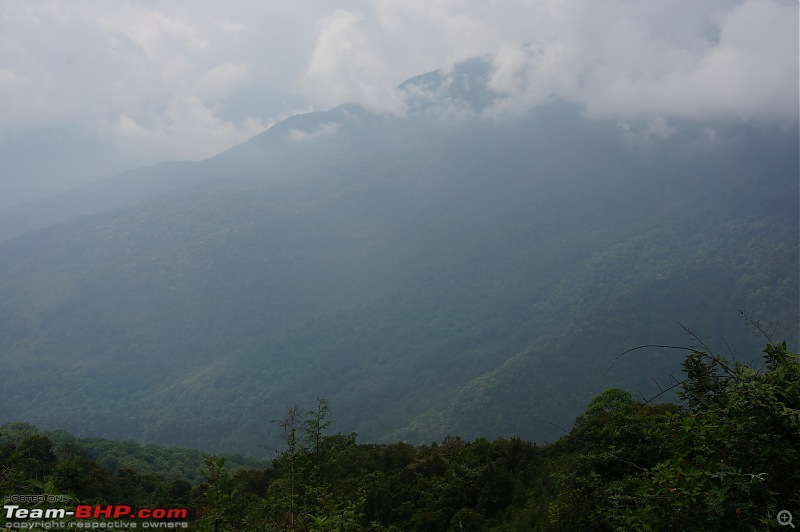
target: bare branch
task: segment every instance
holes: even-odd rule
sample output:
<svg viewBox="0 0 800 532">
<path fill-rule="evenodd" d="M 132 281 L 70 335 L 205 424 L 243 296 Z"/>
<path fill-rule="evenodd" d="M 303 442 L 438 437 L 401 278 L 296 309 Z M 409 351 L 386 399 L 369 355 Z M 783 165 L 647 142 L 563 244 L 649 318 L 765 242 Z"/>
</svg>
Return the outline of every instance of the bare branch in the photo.
<svg viewBox="0 0 800 532">
<path fill-rule="evenodd" d="M 754 319 L 751 313 L 746 312 L 741 309 L 737 309 L 741 317 L 759 333 L 766 339 L 768 343 L 774 347 L 778 347 L 772 342 L 772 335 L 777 327 L 777 324 L 770 322 L 766 330 L 760 321 Z"/>
<path fill-rule="evenodd" d="M 642 408 L 652 402 L 659 397 L 686 383 L 686 380 L 684 380 L 675 383 L 675 384 L 665 389 L 650 399 L 646 401 L 642 404 Z"/>
<path fill-rule="evenodd" d="M 660 385 L 656 380 L 655 378 L 651 377 L 651 379 L 659 390 L 662 392 L 663 392 L 663 390 Z"/>
<path fill-rule="evenodd" d="M 546 423 L 554 427 L 559 429 L 565 433 L 569 433 L 569 430 L 566 429 L 557 424 L 546 419 L 540 416 L 536 416 L 536 420 L 537 419 L 542 422 Z"/>
<path fill-rule="evenodd" d="M 708 347 L 700 337 L 700 336 L 688 327 L 683 325 L 682 323 L 678 322 L 678 324 L 684 332 L 686 334 L 697 342 L 705 353 L 711 354 L 712 350 Z M 700 350 L 695 349 L 696 352 Z"/>
<path fill-rule="evenodd" d="M 606 371 L 606 375 L 609 372 L 618 359 L 625 355 L 629 353 L 640 349 L 651 348 L 656 348 L 673 349 L 694 352 L 694 349 L 688 348 L 681 346 L 664 345 L 656 344 L 646 344 L 648 345 L 643 345 L 632 348 L 625 351 L 616 356 Z"/>
</svg>

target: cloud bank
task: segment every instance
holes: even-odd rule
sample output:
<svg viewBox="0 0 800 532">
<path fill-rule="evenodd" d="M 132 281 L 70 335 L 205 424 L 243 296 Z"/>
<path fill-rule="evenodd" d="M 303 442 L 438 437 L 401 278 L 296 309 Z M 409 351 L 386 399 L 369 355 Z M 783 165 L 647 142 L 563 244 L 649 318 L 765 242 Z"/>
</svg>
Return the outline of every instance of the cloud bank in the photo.
<svg viewBox="0 0 800 532">
<path fill-rule="evenodd" d="M 683 0 L 669 1 L 584 0 L 537 2 L 490 2 L 445 0 L 436 2 L 374 0 L 365 11 L 351 12 L 339 10 L 317 27 L 315 48 L 302 81 L 306 93 L 322 106 L 355 100 L 371 108 L 395 113 L 400 106 L 394 85 L 387 80 L 387 73 L 399 72 L 392 81 L 487 53 L 494 57 L 490 87 L 504 97 L 489 113 L 497 117 L 517 114 L 555 98 L 584 105 L 588 116 L 649 121 L 664 116 L 703 121 L 742 121 L 796 123 L 798 111 L 798 7 L 796 2 L 765 0 L 692 2 Z"/>
<path fill-rule="evenodd" d="M 342 2 L 311 0 L 298 4 L 236 0 L 224 3 L 201 0 L 188 4 L 177 0 L 96 2 L 91 0 L 51 1 L 6 0 L 0 6 L 0 169 L 58 188 L 118 170 L 168 159 L 206 158 L 246 139 L 296 110 L 328 108 L 346 102 L 356 102 L 371 110 L 402 115 L 407 106 L 396 86 L 406 78 L 480 56 L 492 57 L 489 87 L 502 96 L 484 115 L 496 119 L 516 115 L 555 99 L 581 104 L 587 116 L 647 126 L 684 118 L 712 127 L 719 122 L 743 122 L 796 127 L 798 112 L 798 7 L 796 0 L 503 0 L 353 0 Z M 59 143 L 50 132 L 57 129 L 87 156 L 83 167 L 64 168 L 59 177 L 37 165 L 35 156 L 9 163 L 10 147 L 39 142 L 57 159 Z M 7 199 L 26 187 L 21 179 L 0 178 Z"/>
</svg>

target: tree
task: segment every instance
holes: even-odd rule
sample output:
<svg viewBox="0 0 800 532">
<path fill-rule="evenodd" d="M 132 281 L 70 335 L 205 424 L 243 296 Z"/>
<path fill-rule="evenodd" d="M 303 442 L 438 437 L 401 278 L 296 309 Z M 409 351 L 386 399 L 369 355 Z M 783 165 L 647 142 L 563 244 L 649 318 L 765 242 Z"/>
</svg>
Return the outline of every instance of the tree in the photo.
<svg viewBox="0 0 800 532">
<path fill-rule="evenodd" d="M 618 388 L 611 388 L 592 399 L 588 405 L 583 417 L 584 421 L 589 421 L 597 416 L 607 412 L 624 410 L 638 404 L 629 392 Z"/>
<path fill-rule="evenodd" d="M 288 502 L 289 510 L 289 518 L 291 530 L 296 528 L 296 474 L 298 458 L 302 449 L 299 443 L 297 432 L 302 423 L 299 406 L 295 405 L 288 408 L 284 417 L 280 420 L 276 421 L 282 429 L 282 437 L 288 449 L 281 456 L 289 462 L 289 482 L 290 490 Z"/>
<path fill-rule="evenodd" d="M 205 497 L 207 504 L 198 523 L 200 530 L 218 532 L 236 530 L 231 523 L 233 519 L 233 506 L 235 494 L 230 485 L 230 476 L 225 467 L 225 459 L 221 456 L 204 456 L 205 467 L 201 472 L 206 481 Z"/>
<path fill-rule="evenodd" d="M 329 419 L 330 411 L 329 405 L 327 400 L 322 398 L 317 398 L 316 410 L 311 410 L 307 412 L 306 417 L 302 422 L 302 426 L 306 448 L 310 451 L 314 458 L 315 466 L 319 467 L 321 464 L 323 433 L 331 423 Z"/>
</svg>

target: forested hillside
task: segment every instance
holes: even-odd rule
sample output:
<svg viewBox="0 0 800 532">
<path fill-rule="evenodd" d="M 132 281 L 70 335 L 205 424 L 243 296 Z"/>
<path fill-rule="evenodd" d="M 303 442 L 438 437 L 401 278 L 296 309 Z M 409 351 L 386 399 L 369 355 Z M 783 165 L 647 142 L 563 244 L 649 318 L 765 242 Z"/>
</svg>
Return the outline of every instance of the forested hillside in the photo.
<svg viewBox="0 0 800 532">
<path fill-rule="evenodd" d="M 800 512 L 800 476 L 795 465 L 800 457 L 800 356 L 787 350 L 785 342 L 769 340 L 760 359 L 753 357 L 761 371 L 709 350 L 674 347 L 683 354 L 679 404 L 641 403 L 621 389 L 608 389 L 590 401 L 570 432 L 551 445 L 537 445 L 517 437 L 467 440 L 454 436 L 430 445 L 356 443 L 356 433 L 330 435 L 331 413 L 327 401 L 320 398 L 308 412 L 292 406 L 278 422 L 283 436 L 281 451 L 269 467 L 242 468 L 242 462 L 206 455 L 202 468 L 203 480 L 177 478 L 171 473 L 177 463 L 197 462 L 192 451 L 78 440 L 62 432 L 46 434 L 20 424 L 0 426 L 0 460 L 4 465 L 0 488 L 5 493 L 62 493 L 70 495 L 71 504 L 121 504 L 131 508 L 186 508 L 189 514 L 176 525 L 190 524 L 191 530 L 235 531 L 306 530 L 591 530 L 748 530 L 773 528 L 779 511 Z M 119 458 L 121 449 L 128 451 L 128 462 L 102 465 Z M 0 521 L 10 527 L 15 524 L 2 515 Z"/>
<path fill-rule="evenodd" d="M 474 112 L 442 118 L 422 99 L 408 117 L 386 117 L 351 106 L 289 118 L 248 142 L 200 164 L 154 167 L 146 175 L 165 188 L 122 207 L 109 196 L 106 209 L 88 199 L 104 187 L 72 193 L 90 210 L 62 212 L 62 222 L 0 242 L 0 385 L 5 392 L 1 421 L 25 421 L 78 434 L 260 455 L 280 438 L 273 423 L 286 405 L 327 397 L 341 427 L 357 432 L 362 441 L 433 442 L 455 433 L 467 439 L 516 435 L 534 441 L 554 441 L 594 395 L 608 388 L 640 389 L 647 397 L 679 370 L 681 359 L 668 351 L 626 358 L 607 370 L 616 355 L 634 344 L 682 342 L 684 323 L 717 347 L 727 342 L 751 353 L 759 341 L 738 318 L 737 309 L 777 323 L 776 333 L 796 348 L 798 336 L 798 133 L 745 126 L 710 131 L 691 123 L 677 123 L 665 134 L 582 117 L 580 108 L 554 103 L 517 118 L 496 121 L 473 114 L 492 93 L 468 83 L 449 85 L 443 97 Z M 408 82 L 432 88 L 442 80 L 430 74 Z M 464 76 L 481 74 L 479 62 L 465 66 Z M 104 188 L 108 194 L 130 182 L 127 177 Z"/>
</svg>

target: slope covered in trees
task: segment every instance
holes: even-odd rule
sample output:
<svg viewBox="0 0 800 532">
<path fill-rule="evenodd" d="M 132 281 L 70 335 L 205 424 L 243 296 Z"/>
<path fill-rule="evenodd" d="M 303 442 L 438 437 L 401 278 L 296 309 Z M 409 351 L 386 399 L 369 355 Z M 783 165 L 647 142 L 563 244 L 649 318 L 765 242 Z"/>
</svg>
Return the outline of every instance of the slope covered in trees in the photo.
<svg viewBox="0 0 800 532">
<path fill-rule="evenodd" d="M 581 109 L 555 103 L 513 120 L 491 121 L 473 116 L 443 119 L 421 102 L 416 113 L 403 118 L 378 116 L 353 106 L 293 117 L 248 142 L 203 163 L 151 169 L 148 179 L 165 187 L 126 206 L 116 204 L 0 242 L 0 382 L 6 398 L 0 421 L 20 420 L 81 434 L 254 454 L 280 438 L 272 423 L 285 405 L 325 396 L 340 415 L 336 419 L 368 441 L 433 442 L 455 432 L 468 439 L 513 434 L 538 442 L 554 440 L 594 396 L 609 387 L 640 387 L 652 377 L 663 381 L 680 369 L 677 356 L 630 357 L 606 372 L 609 355 L 643 342 L 676 343 L 682 339 L 675 322 L 689 323 L 716 344 L 724 339 L 746 351 L 756 346 L 735 319 L 737 308 L 775 320 L 793 349 L 798 337 L 798 133 L 748 127 L 721 129 L 712 135 L 694 123 L 676 123 L 667 137 L 581 117 Z M 449 85 L 447 98 L 479 112 L 483 99 L 494 97 L 471 82 Z M 409 83 L 442 83 L 436 76 L 424 76 Z"/>
<path fill-rule="evenodd" d="M 640 404 L 626 390 L 610 389 L 591 400 L 571 431 L 552 444 L 537 445 L 516 437 L 467 441 L 455 436 L 430 445 L 356 443 L 356 435 L 326 435 L 330 412 L 325 399 L 307 413 L 293 406 L 280 421 L 284 442 L 282 453 L 267 468 L 231 470 L 230 462 L 220 457 L 205 457 L 202 483 L 125 469 L 112 472 L 82 454 L 55 443 L 53 436 L 9 426 L 0 427 L 1 490 L 5 493 L 28 493 L 34 485 L 45 491 L 71 493 L 74 501 L 116 503 L 138 507 L 187 507 L 192 529 L 221 531 L 314 530 L 662 530 L 682 529 L 749 530 L 774 527 L 778 511 L 800 512 L 800 475 L 796 466 L 800 451 L 800 355 L 790 352 L 784 343 L 768 342 L 757 368 L 699 348 L 686 348 L 679 404 Z"/>
</svg>

